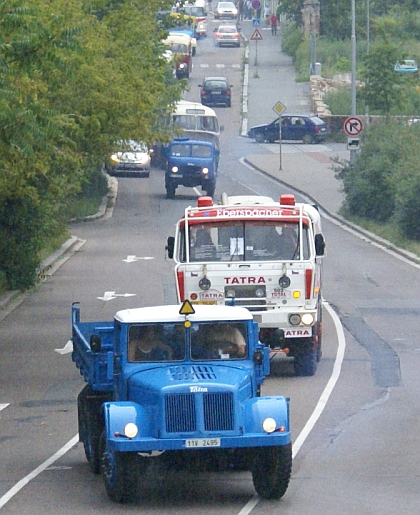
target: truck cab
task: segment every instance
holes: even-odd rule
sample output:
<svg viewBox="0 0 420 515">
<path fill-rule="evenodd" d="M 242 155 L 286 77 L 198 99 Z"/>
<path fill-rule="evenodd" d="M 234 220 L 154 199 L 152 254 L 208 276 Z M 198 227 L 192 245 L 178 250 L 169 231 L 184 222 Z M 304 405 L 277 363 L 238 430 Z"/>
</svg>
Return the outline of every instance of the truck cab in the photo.
<svg viewBox="0 0 420 515">
<path fill-rule="evenodd" d="M 190 468 L 200 462 L 200 468 L 229 463 L 228 467 L 251 471 L 255 488 L 260 495 L 267 498 L 279 498 L 286 492 L 291 472 L 291 444 L 288 399 L 281 396 L 261 397 L 261 385 L 269 371 L 268 349 L 258 341 L 258 328 L 248 310 L 239 307 L 217 306 L 194 306 L 187 300 L 182 305 L 137 308 L 119 311 L 111 322 L 80 322 L 80 306 L 74 304 L 72 310 L 73 360 L 87 384 L 78 397 L 79 437 L 84 446 L 86 456 L 93 472 L 102 472 L 108 496 L 115 502 L 125 502 L 137 492 L 140 476 L 155 459 L 167 468 L 183 466 Z"/>
</svg>

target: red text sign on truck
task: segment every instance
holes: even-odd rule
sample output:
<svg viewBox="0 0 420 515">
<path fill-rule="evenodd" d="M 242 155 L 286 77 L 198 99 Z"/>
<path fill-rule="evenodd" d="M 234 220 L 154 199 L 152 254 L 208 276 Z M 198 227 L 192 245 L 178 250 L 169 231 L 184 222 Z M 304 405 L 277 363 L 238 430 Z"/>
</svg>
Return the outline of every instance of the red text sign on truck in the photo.
<svg viewBox="0 0 420 515">
<path fill-rule="evenodd" d="M 278 203 L 269 197 L 255 196 L 228 196 L 223 193 L 222 204 L 214 204 L 210 197 L 200 197 L 196 207 L 188 207 L 183 216 L 177 223 L 175 236 L 168 239 L 168 255 L 174 259 L 178 301 L 188 300 L 194 304 L 238 305 L 248 308 L 260 329 L 260 340 L 271 348 L 272 354 L 282 352 L 293 358 L 296 375 L 313 375 L 321 356 L 322 306 L 321 293 L 322 263 L 325 247 L 320 215 L 315 206 L 296 202 L 293 195 L 282 195 Z"/>
</svg>

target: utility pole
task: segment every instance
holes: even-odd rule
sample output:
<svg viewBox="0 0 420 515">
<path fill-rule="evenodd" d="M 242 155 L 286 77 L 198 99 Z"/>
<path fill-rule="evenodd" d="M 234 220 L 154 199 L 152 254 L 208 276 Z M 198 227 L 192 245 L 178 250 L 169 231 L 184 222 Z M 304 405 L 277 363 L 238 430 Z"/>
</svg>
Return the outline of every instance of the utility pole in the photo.
<svg viewBox="0 0 420 515">
<path fill-rule="evenodd" d="M 352 0 L 351 3 L 352 31 L 351 38 L 351 114 L 354 118 L 356 114 L 356 46 L 355 23 L 355 0 Z M 354 164 L 356 157 L 356 150 L 350 150 L 350 164 Z"/>
</svg>

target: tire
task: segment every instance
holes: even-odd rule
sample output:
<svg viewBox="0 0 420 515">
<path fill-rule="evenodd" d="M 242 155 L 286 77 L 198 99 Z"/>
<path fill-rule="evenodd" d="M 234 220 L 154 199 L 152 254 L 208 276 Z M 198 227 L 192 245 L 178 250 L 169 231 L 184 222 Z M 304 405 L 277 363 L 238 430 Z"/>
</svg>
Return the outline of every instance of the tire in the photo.
<svg viewBox="0 0 420 515">
<path fill-rule="evenodd" d="M 135 498 L 139 473 L 138 460 L 138 456 L 136 453 L 120 452 L 113 452 L 106 448 L 106 441 L 105 432 L 103 432 L 101 438 L 101 448 L 104 449 L 102 456 L 102 472 L 105 484 L 105 488 L 109 498 L 114 502 L 123 503 L 129 502 Z"/>
<path fill-rule="evenodd" d="M 312 376 L 315 374 L 317 367 L 317 351 L 311 345 L 311 348 L 306 348 L 298 351 L 294 356 L 294 368 L 296 376 Z"/>
<path fill-rule="evenodd" d="M 263 133 L 259 132 L 257 132 L 254 137 L 256 142 L 259 143 L 263 143 L 265 141 L 265 137 Z"/>
<path fill-rule="evenodd" d="M 303 143 L 306 144 L 313 144 L 314 142 L 314 137 L 310 134 L 305 134 L 302 139 Z"/>
<path fill-rule="evenodd" d="M 213 197 L 215 192 L 216 185 L 213 183 L 208 184 L 210 185 L 206 185 L 205 191 L 206 191 L 207 196 Z"/>
<path fill-rule="evenodd" d="M 279 499 L 286 493 L 290 480 L 292 468 L 292 447 L 289 443 L 288 445 L 277 447 L 264 447 L 255 449 L 254 460 L 252 468 L 252 475 L 254 487 L 258 495 L 265 499 Z"/>
<path fill-rule="evenodd" d="M 231 100 L 228 100 L 226 103 L 226 107 L 229 108 L 231 107 Z"/>
<path fill-rule="evenodd" d="M 91 469 L 94 474 L 100 474 L 101 459 L 100 440 L 103 429 L 102 414 L 101 410 L 103 398 L 94 399 L 95 395 L 90 386 L 86 385 L 84 389 L 79 393 L 78 400 L 79 439 L 83 443 L 85 455 Z"/>
<path fill-rule="evenodd" d="M 175 198 L 176 186 L 175 186 L 172 184 L 167 184 L 166 187 L 167 195 L 166 195 L 168 199 L 172 199 Z"/>
</svg>

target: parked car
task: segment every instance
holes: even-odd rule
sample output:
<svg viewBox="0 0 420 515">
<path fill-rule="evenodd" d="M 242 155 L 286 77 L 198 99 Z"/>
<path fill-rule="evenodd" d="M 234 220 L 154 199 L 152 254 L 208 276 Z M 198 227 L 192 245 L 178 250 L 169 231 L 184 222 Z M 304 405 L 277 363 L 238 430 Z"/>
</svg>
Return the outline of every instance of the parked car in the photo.
<svg viewBox="0 0 420 515">
<path fill-rule="evenodd" d="M 394 71 L 402 75 L 409 75 L 418 76 L 419 71 L 418 70 L 418 66 L 415 60 L 409 59 L 404 59 L 406 60 L 399 61 L 395 64 L 394 69 Z"/>
<path fill-rule="evenodd" d="M 174 138 L 168 146 L 167 158 L 168 157 L 166 173 L 165 174 L 165 186 L 167 194 L 167 198 L 174 198 L 176 189 L 180 185 L 188 187 L 192 187 L 201 186 L 202 190 L 209 196 L 213 196 L 215 191 L 219 159 L 219 152 L 213 143 L 207 141 L 193 140 L 186 138 Z"/>
<path fill-rule="evenodd" d="M 231 89 L 233 86 L 229 84 L 227 78 L 223 77 L 207 77 L 199 86 L 201 89 L 200 93 L 201 99 L 201 104 L 206 106 L 213 105 L 223 105 L 227 107 L 231 107 Z"/>
<path fill-rule="evenodd" d="M 151 152 L 145 143 L 132 140 L 125 141 L 119 141 L 116 146 L 117 150 L 109 157 L 105 164 L 105 168 L 110 175 L 131 176 L 138 176 L 149 177 L 150 173 L 151 156 Z"/>
<path fill-rule="evenodd" d="M 299 115 L 286 115 L 281 117 L 281 140 L 302 140 L 305 144 L 318 143 L 324 140 L 330 135 L 330 131 L 327 125 L 321 118 L 315 116 Z M 260 125 L 251 127 L 248 133 L 248 137 L 252 138 L 261 143 L 265 141 L 272 142 L 279 140 L 279 120 L 278 118 L 269 124 Z"/>
<path fill-rule="evenodd" d="M 215 45 L 220 47 L 225 45 L 229 46 L 233 46 L 240 47 L 240 31 L 236 25 L 237 24 L 223 23 L 218 28 L 214 29 L 214 37 Z"/>
<path fill-rule="evenodd" d="M 238 15 L 238 10 L 234 3 L 233 2 L 229 2 L 221 1 L 223 2 L 218 2 L 214 11 L 214 15 L 215 19 L 227 18 L 232 19 L 236 19 Z"/>
</svg>

